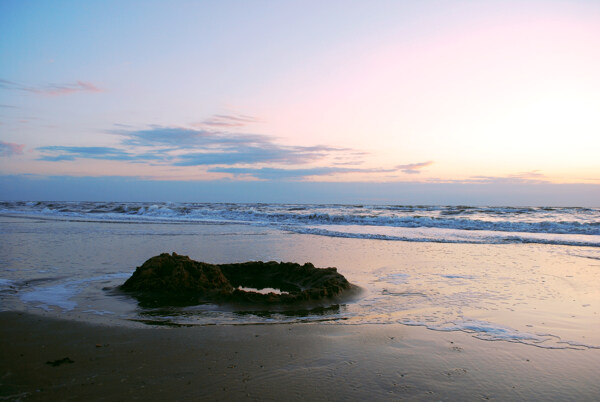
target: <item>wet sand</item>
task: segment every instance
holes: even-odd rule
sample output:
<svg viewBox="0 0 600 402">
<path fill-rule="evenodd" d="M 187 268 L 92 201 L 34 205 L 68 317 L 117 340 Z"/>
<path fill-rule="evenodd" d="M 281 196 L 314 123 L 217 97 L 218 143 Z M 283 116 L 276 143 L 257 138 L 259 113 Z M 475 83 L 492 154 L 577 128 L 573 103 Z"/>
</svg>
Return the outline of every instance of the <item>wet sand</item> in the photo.
<svg viewBox="0 0 600 402">
<path fill-rule="evenodd" d="M 551 350 L 501 341 L 482 341 L 462 332 L 440 332 L 397 324 L 379 325 L 352 325 L 313 323 L 262 325 L 241 325 L 168 328 L 126 328 L 60 320 L 46 316 L 4 311 L 0 317 L 0 396 L 4 400 L 344 400 L 595 400 L 600 395 L 599 350 Z"/>
</svg>

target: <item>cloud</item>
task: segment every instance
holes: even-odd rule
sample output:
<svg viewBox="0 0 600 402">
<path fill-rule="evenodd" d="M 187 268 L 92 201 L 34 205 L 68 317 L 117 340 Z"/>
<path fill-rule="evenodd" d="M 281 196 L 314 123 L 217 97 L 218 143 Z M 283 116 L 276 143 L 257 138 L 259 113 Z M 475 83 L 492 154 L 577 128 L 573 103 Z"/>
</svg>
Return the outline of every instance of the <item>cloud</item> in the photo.
<svg viewBox="0 0 600 402">
<path fill-rule="evenodd" d="M 129 131 L 125 130 L 113 131 L 123 137 L 122 144 L 126 146 L 137 147 L 156 147 L 161 148 L 162 152 L 179 151 L 178 155 L 174 158 L 173 165 L 180 166 L 253 164 L 258 163 L 302 164 L 316 161 L 333 154 L 349 152 L 354 150 L 319 145 L 315 146 L 285 146 L 276 143 L 272 137 L 258 134 L 249 134 L 229 133 L 173 127 L 162 127 L 158 126 L 145 130 Z"/>
<path fill-rule="evenodd" d="M 542 174 L 539 170 L 531 170 L 533 171 L 523 172 L 502 176 L 472 176 L 467 182 L 486 183 L 490 184 L 495 183 L 548 183 L 549 181 L 546 175 Z"/>
<path fill-rule="evenodd" d="M 20 155 L 23 154 L 23 149 L 24 151 L 25 145 L 23 144 L 19 144 L 7 142 L 0 141 L 0 156 L 3 157 L 8 157 L 16 155 Z"/>
<path fill-rule="evenodd" d="M 338 173 L 345 173 L 351 171 L 347 169 L 328 167 L 320 167 L 300 169 L 263 168 L 254 169 L 252 168 L 233 168 L 235 167 L 221 168 L 210 168 L 208 172 L 225 173 L 229 173 L 237 176 L 241 175 L 244 176 L 249 175 L 259 179 L 268 180 L 300 179 L 309 176 L 320 176 Z"/>
<path fill-rule="evenodd" d="M 261 168 L 249 168 L 227 167 L 216 167 L 208 170 L 209 172 L 218 173 L 227 173 L 239 176 L 251 176 L 259 179 L 268 180 L 300 179 L 311 176 L 325 176 L 334 174 L 355 173 L 384 173 L 394 171 L 391 169 L 358 169 L 334 167 L 293 168 L 288 169 L 282 168 L 271 168 L 267 167 Z"/>
<path fill-rule="evenodd" d="M 125 129 L 133 129 L 134 127 L 134 126 L 127 124 L 118 123 L 114 123 L 114 126 Z"/>
<path fill-rule="evenodd" d="M 547 176 L 538 170 L 531 170 L 533 171 L 523 172 L 505 175 L 491 176 L 480 175 L 459 179 L 451 179 L 429 178 L 425 181 L 428 183 L 437 184 L 463 184 L 467 185 L 472 184 L 490 184 L 494 185 L 515 184 L 550 184 L 551 182 Z"/>
<path fill-rule="evenodd" d="M 272 139 L 268 136 L 253 134 L 224 133 L 206 130 L 171 127 L 154 126 L 149 129 L 143 130 L 125 130 L 113 131 L 113 133 L 118 134 L 124 137 L 122 142 L 124 145 L 139 146 L 166 146 L 184 149 L 191 147 L 210 148 L 223 148 L 241 146 L 262 146 L 272 144 Z"/>
<path fill-rule="evenodd" d="M 4 89 L 15 90 L 27 90 L 25 86 L 18 84 L 8 80 L 0 79 L 0 88 Z"/>
<path fill-rule="evenodd" d="M 260 121 L 256 117 L 238 114 L 229 115 L 221 114 L 216 114 L 211 117 L 207 119 L 200 123 L 194 124 L 195 127 L 207 126 L 216 127 L 240 127 L 245 126 L 252 123 L 256 123 Z"/>
<path fill-rule="evenodd" d="M 386 169 L 359 168 L 363 158 L 368 153 L 353 149 L 321 145 L 309 146 L 284 145 L 277 143 L 273 137 L 259 134 L 246 134 L 177 127 L 151 126 L 147 129 L 135 130 L 123 125 L 119 125 L 109 133 L 120 136 L 120 145 L 116 147 L 93 147 L 49 146 L 37 148 L 40 155 L 39 160 L 56 162 L 83 159 L 93 159 L 157 164 L 162 166 L 181 167 L 201 166 L 205 168 L 205 172 L 231 174 L 239 178 L 251 177 L 266 180 L 299 179 L 310 176 L 323 176 L 335 174 L 354 173 L 364 174 L 396 172 L 398 168 Z M 432 162 L 402 166 L 417 169 Z M 316 163 L 322 167 L 314 167 Z"/>
<path fill-rule="evenodd" d="M 160 161 L 176 166 L 234 165 L 241 164 L 272 164 L 295 165 L 318 161 L 332 154 L 341 153 L 351 150 L 326 146 L 285 146 L 278 144 L 270 137 L 257 134 L 247 134 L 227 133 L 172 127 L 157 127 L 144 130 L 121 130 L 112 132 L 121 136 L 121 147 L 89 147 L 51 146 L 36 148 L 44 154 L 38 159 L 48 161 L 61 161 L 85 158 L 94 159 L 133 161 Z"/>
<path fill-rule="evenodd" d="M 431 165 L 435 162 L 431 161 L 426 161 L 428 162 L 423 162 L 410 164 L 400 165 L 396 166 L 396 169 L 401 171 L 407 174 L 417 174 L 421 173 L 420 169 Z"/>
<path fill-rule="evenodd" d="M 192 153 L 181 155 L 175 165 L 182 166 L 207 165 L 227 165 L 244 164 L 267 163 L 296 164 L 306 163 L 321 158 L 320 154 L 307 152 L 294 152 L 290 150 L 275 148 L 245 147 L 237 147 L 224 152 Z"/>
<path fill-rule="evenodd" d="M 2 79 L 0 79 L 0 88 L 4 89 L 30 92 L 43 95 L 54 96 L 66 95 L 78 92 L 102 92 L 102 90 L 92 83 L 83 81 L 76 81 L 75 83 L 67 84 L 50 84 L 43 86 L 29 86 Z"/>
<path fill-rule="evenodd" d="M 121 149 L 109 147 L 79 147 L 57 146 L 36 147 L 37 150 L 45 154 L 38 158 L 39 160 L 48 161 L 71 161 L 79 158 L 130 161 L 139 159 L 139 156 L 133 155 Z"/>
</svg>

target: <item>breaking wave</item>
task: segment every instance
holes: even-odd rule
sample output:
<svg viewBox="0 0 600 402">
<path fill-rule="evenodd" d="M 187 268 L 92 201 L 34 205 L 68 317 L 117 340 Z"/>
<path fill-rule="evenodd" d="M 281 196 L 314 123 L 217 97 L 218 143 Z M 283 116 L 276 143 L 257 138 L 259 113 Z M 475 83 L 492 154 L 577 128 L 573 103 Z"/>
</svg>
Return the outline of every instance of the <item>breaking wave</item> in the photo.
<svg viewBox="0 0 600 402">
<path fill-rule="evenodd" d="M 182 203 L 118 202 L 0 202 L 0 214 L 42 217 L 54 219 L 140 223 L 236 223 L 275 227 L 296 232 L 326 236 L 428 242 L 471 243 L 536 243 L 600 247 L 600 208 L 516 207 L 433 206 L 405 205 L 370 206 L 366 205 L 271 204 Z"/>
</svg>

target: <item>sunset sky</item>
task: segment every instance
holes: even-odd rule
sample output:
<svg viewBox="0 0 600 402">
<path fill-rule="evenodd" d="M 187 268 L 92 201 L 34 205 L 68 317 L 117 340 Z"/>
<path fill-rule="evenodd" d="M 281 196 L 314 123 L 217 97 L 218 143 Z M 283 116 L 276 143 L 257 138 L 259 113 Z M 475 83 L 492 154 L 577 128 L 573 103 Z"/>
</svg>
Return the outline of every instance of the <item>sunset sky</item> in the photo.
<svg viewBox="0 0 600 402">
<path fill-rule="evenodd" d="M 1 0 L 0 9 L 0 199 L 75 199 L 203 201 L 444 203 L 600 205 L 600 2 L 594 1 L 20 1 Z"/>
</svg>

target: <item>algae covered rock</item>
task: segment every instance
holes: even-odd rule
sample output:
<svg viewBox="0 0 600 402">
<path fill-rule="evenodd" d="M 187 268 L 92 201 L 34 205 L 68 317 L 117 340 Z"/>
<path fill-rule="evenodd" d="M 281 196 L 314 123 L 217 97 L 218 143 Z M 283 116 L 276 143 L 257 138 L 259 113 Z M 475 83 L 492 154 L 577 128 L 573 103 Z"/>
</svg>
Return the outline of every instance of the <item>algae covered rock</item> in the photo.
<svg viewBox="0 0 600 402">
<path fill-rule="evenodd" d="M 286 262 L 268 262 L 256 261 L 232 264 L 211 264 L 195 261 L 186 256 L 163 253 L 148 260 L 134 272 L 132 276 L 121 286 L 122 290 L 132 294 L 142 303 L 158 305 L 163 304 L 192 304 L 202 302 L 208 302 L 246 304 L 292 304 L 303 301 L 319 300 L 339 296 L 343 292 L 353 287 L 344 276 L 338 273 L 336 268 L 316 268 L 310 262 L 303 265 Z M 260 292 L 266 288 L 272 288 L 278 292 Z"/>
<path fill-rule="evenodd" d="M 302 301 L 316 300 L 338 296 L 345 290 L 350 289 L 351 285 L 344 276 L 338 273 L 336 268 L 315 268 L 313 264 L 307 263 L 303 265 L 287 262 L 266 262 L 259 261 L 234 264 L 223 264 L 219 266 L 235 288 L 231 299 L 237 301 L 277 303 L 290 303 Z M 259 289 L 268 288 L 280 289 L 283 293 L 271 293 L 265 294 L 237 289 L 239 286 Z"/>
<path fill-rule="evenodd" d="M 120 287 L 125 291 L 150 291 L 167 293 L 172 292 L 198 292 L 202 294 L 216 292 L 232 292 L 233 288 L 218 266 L 195 261 L 186 256 L 163 253 L 148 260 L 134 272 L 132 276 Z"/>
</svg>

